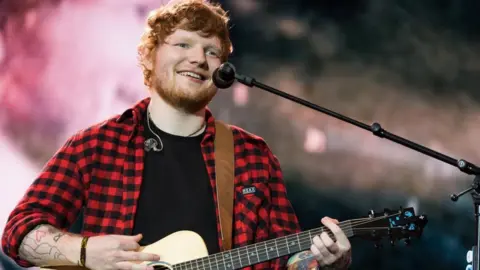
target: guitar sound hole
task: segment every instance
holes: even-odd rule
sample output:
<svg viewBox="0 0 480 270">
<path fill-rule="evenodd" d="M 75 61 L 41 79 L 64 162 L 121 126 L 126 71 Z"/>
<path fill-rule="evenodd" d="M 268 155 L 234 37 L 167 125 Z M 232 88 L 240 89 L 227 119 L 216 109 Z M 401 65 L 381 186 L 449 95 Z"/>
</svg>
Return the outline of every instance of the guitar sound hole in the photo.
<svg viewBox="0 0 480 270">
<path fill-rule="evenodd" d="M 154 269 L 157 270 L 170 270 L 170 268 L 163 266 L 154 266 Z"/>
</svg>

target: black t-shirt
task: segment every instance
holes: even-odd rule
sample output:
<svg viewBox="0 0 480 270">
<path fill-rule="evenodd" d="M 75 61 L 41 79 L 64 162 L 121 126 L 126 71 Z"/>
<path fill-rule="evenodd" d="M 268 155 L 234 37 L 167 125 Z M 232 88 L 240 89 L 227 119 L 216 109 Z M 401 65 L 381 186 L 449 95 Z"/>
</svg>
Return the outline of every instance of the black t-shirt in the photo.
<svg viewBox="0 0 480 270">
<path fill-rule="evenodd" d="M 155 242 L 170 234 L 180 230 L 190 230 L 199 234 L 205 241 L 209 254 L 219 253 L 215 207 L 213 193 L 201 149 L 201 141 L 204 134 L 192 137 L 182 137 L 169 134 L 159 130 L 150 120 L 150 127 L 161 139 L 163 143 L 163 150 L 159 152 L 151 150 L 145 152 L 145 162 L 143 178 L 134 224 L 133 234 L 143 233 L 143 237 L 139 244 L 147 245 Z M 158 141 L 157 137 L 149 130 L 145 119 L 144 124 L 145 130 L 144 135 L 146 139 L 153 138 Z"/>
</svg>

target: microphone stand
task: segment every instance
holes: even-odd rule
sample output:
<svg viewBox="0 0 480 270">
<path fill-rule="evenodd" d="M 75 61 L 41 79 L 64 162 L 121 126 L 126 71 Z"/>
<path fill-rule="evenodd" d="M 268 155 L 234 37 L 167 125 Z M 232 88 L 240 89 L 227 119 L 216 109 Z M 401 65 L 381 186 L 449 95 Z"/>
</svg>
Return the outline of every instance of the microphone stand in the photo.
<svg viewBox="0 0 480 270">
<path fill-rule="evenodd" d="M 233 65 L 229 63 L 224 63 L 219 67 L 215 73 L 221 78 L 220 81 L 224 83 L 215 84 L 220 88 L 227 88 L 236 80 L 240 83 L 250 87 L 256 87 L 314 110 L 328 115 L 356 126 L 365 130 L 369 131 L 374 135 L 381 138 L 385 138 L 391 141 L 439 160 L 456 167 L 461 171 L 469 175 L 473 175 L 474 177 L 472 184 L 469 188 L 457 194 L 450 195 L 451 200 L 455 202 L 463 195 L 470 192 L 473 200 L 476 224 L 475 232 L 476 242 L 472 249 L 473 251 L 473 258 L 466 259 L 469 264 L 473 261 L 473 270 L 480 270 L 479 262 L 480 254 L 480 237 L 479 233 L 480 229 L 480 168 L 473 164 L 463 159 L 458 160 L 411 141 L 384 130 L 380 124 L 375 122 L 371 126 L 332 111 L 300 98 L 289 94 L 259 82 L 250 77 L 236 73 Z"/>
</svg>

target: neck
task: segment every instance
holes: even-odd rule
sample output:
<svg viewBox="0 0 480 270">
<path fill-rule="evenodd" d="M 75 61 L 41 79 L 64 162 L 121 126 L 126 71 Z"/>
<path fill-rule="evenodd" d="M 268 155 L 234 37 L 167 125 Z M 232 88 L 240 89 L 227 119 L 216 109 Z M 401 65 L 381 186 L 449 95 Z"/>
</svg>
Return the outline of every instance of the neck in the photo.
<svg viewBox="0 0 480 270">
<path fill-rule="evenodd" d="M 187 113 L 179 110 L 166 103 L 158 94 L 154 93 L 151 96 L 151 100 L 148 109 L 150 113 L 150 118 L 158 128 L 167 133 L 179 136 L 187 136 L 196 135 L 202 132 L 204 129 L 205 115 L 205 108 L 194 114 Z"/>
</svg>

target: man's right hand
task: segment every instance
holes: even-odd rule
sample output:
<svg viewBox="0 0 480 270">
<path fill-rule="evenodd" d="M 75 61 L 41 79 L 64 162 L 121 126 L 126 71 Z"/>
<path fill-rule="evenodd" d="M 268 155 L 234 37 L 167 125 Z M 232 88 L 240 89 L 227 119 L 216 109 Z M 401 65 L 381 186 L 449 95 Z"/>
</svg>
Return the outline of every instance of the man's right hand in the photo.
<svg viewBox="0 0 480 270">
<path fill-rule="evenodd" d="M 128 270 L 141 270 L 146 269 L 153 270 L 153 267 L 137 263 L 143 261 L 157 261 L 161 258 L 155 254 L 145 253 L 138 251 L 140 247 L 138 243 L 143 236 L 139 234 L 134 236 L 114 235 L 104 235 L 91 237 L 88 241 L 86 247 L 86 253 L 85 264 L 88 269 L 95 270 L 111 270 L 115 269 Z"/>
<path fill-rule="evenodd" d="M 52 266 L 69 266 L 78 265 L 80 259 L 82 236 L 65 232 L 58 229 L 50 225 L 43 224 L 38 226 L 28 233 L 23 239 L 19 249 L 19 254 L 22 259 L 27 261 L 34 265 L 48 268 Z M 94 236 L 90 237 L 86 245 L 86 254 L 85 263 L 87 268 L 93 270 L 110 270 L 117 269 L 128 270 L 153 269 L 153 267 L 140 263 L 144 261 L 157 261 L 160 259 L 158 255 L 144 253 L 139 250 L 140 246 L 138 242 L 143 238 L 141 234 L 133 236 L 115 235 L 110 235 Z"/>
</svg>

